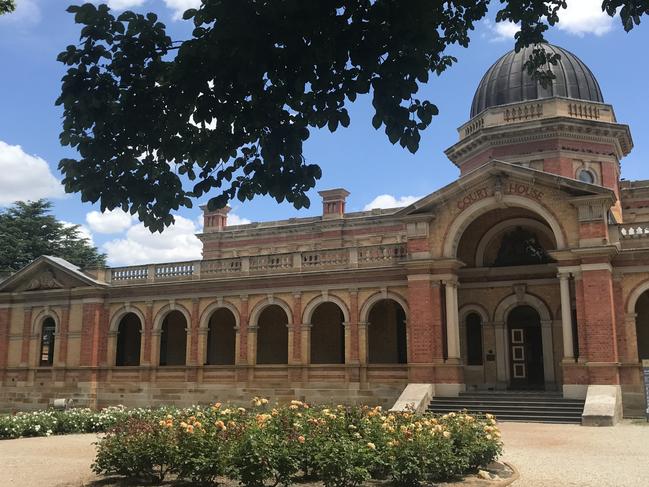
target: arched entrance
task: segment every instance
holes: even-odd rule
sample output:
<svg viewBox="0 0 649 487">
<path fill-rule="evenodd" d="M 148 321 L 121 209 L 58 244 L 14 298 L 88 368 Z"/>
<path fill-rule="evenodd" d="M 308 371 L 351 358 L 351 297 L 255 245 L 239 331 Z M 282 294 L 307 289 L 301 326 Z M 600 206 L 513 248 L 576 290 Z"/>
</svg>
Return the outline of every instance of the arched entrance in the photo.
<svg viewBox="0 0 649 487">
<path fill-rule="evenodd" d="M 160 366 L 186 365 L 187 321 L 183 313 L 177 310 L 168 313 L 164 318 L 161 329 L 160 346 Z"/>
<path fill-rule="evenodd" d="M 116 366 L 140 366 L 141 335 L 141 323 L 139 317 L 134 313 L 127 313 L 122 317 L 118 326 L 117 335 L 116 362 Z"/>
<path fill-rule="evenodd" d="M 544 384 L 543 342 L 540 315 L 533 307 L 526 305 L 521 305 L 512 309 L 507 318 L 507 324 L 509 355 L 510 389 L 544 389 Z"/>
<path fill-rule="evenodd" d="M 649 291 L 646 291 L 641 294 L 636 303 L 635 308 L 636 318 L 635 325 L 637 350 L 638 360 L 649 360 Z"/>
<path fill-rule="evenodd" d="M 381 299 L 375 303 L 369 311 L 368 320 L 368 363 L 385 364 L 407 364 L 406 314 L 402 306 L 393 299 Z"/>
<path fill-rule="evenodd" d="M 276 304 L 272 304 L 265 307 L 259 315 L 257 326 L 257 345 L 256 362 L 259 364 L 288 364 L 288 316 L 282 307 Z"/>
<path fill-rule="evenodd" d="M 212 313 L 209 320 L 207 338 L 206 365 L 233 365 L 235 361 L 236 335 L 236 319 L 232 311 L 226 308 L 219 308 Z"/>
<path fill-rule="evenodd" d="M 316 364 L 341 364 L 345 362 L 345 351 L 344 346 L 345 338 L 343 321 L 344 317 L 343 312 L 339 306 L 333 302 L 323 302 L 316 307 L 311 316 L 311 332 L 310 343 L 311 363 Z"/>
</svg>

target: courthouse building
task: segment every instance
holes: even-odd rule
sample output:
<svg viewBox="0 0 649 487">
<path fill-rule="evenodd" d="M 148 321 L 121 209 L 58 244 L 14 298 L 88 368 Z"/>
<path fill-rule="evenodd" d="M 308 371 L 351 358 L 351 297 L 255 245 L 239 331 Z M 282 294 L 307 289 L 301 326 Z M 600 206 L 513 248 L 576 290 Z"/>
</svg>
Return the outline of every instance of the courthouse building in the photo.
<svg viewBox="0 0 649 487">
<path fill-rule="evenodd" d="M 391 404 L 408 383 L 434 383 L 436 394 L 453 395 L 466 390 L 544 390 L 582 399 L 591 385 L 618 385 L 627 414 L 644 408 L 641 359 L 649 357 L 649 181 L 621 180 L 621 161 L 633 147 L 629 126 L 619 122 L 589 68 L 572 53 L 548 44 L 546 49 L 561 54 L 552 86 L 543 89 L 522 71 L 530 49 L 505 54 L 485 73 L 475 93 L 468 121 L 458 128 L 459 137 L 445 154 L 459 169 L 459 179 L 404 208 L 345 212 L 345 189 L 323 190 L 321 216 L 227 226 L 228 208 L 211 212 L 204 208 L 203 257 L 200 261 L 82 270 L 57 257 L 43 256 L 0 283 L 0 409 L 38 407 L 57 397 L 70 397 L 92 406 L 247 400 L 251 395 Z"/>
</svg>

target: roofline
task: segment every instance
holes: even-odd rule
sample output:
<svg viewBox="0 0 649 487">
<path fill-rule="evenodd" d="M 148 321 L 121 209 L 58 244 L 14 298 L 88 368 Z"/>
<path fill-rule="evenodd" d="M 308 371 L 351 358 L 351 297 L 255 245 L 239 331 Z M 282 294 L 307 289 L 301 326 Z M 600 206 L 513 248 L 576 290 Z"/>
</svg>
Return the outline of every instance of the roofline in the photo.
<svg viewBox="0 0 649 487">
<path fill-rule="evenodd" d="M 611 196 L 615 202 L 617 198 L 613 190 L 598 185 L 587 183 L 571 178 L 497 160 L 494 159 L 462 175 L 456 180 L 406 207 L 402 208 L 395 216 L 406 216 L 424 207 L 441 200 L 445 199 L 444 197 L 455 190 L 469 184 L 480 177 L 485 173 L 489 173 L 501 171 L 505 171 L 511 174 L 517 174 L 550 183 L 560 182 L 576 189 L 601 195 Z"/>
<path fill-rule="evenodd" d="M 79 268 L 75 269 L 64 266 L 59 263 L 50 256 L 45 255 L 41 255 L 28 264 L 17 271 L 6 279 L 0 282 L 0 292 L 3 292 L 8 286 L 17 281 L 32 268 L 38 265 L 42 262 L 45 262 L 60 271 L 71 274 L 90 285 L 94 286 L 107 287 L 108 284 L 96 280 L 82 272 Z"/>
</svg>

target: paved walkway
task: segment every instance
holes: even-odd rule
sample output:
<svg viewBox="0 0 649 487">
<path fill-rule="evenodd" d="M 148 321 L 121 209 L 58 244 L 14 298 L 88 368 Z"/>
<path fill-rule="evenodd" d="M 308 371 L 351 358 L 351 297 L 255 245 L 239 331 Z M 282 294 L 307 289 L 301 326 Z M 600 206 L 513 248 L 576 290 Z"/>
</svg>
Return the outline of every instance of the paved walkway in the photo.
<svg viewBox="0 0 649 487">
<path fill-rule="evenodd" d="M 504 423 L 500 425 L 505 445 L 503 459 L 516 465 L 522 477 L 512 485 L 516 487 L 565 487 L 645 487 L 649 486 L 649 425 L 624 422 L 612 428 L 582 427 L 578 425 L 555 425 L 524 423 Z"/>
<path fill-rule="evenodd" d="M 514 487 L 582 487 L 645 487 L 649 485 L 649 426 L 626 422 L 613 428 L 588 428 L 575 425 L 552 425 L 525 423 L 504 423 L 500 425 L 506 446 L 503 459 L 512 463 L 519 469 L 522 478 L 514 483 Z M 94 445 L 97 435 L 70 435 L 47 438 L 32 438 L 0 441 L 0 471 L 2 475 L 1 486 L 23 487 L 79 487 L 94 477 L 89 467 L 94 458 Z"/>
</svg>

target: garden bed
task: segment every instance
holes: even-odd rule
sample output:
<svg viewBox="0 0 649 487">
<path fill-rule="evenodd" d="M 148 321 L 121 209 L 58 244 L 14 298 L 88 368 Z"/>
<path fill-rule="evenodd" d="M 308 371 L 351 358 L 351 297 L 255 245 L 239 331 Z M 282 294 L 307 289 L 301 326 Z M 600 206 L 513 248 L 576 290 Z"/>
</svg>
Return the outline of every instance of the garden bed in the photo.
<svg viewBox="0 0 649 487">
<path fill-rule="evenodd" d="M 251 408 L 227 407 L 218 404 L 185 408 L 135 409 L 111 408 L 96 412 L 89 410 L 49 411 L 0 417 L 0 438 L 86 432 L 106 432 L 98 441 L 93 471 L 105 478 L 94 485 L 150 485 L 172 481 L 171 485 L 212 485 L 253 487 L 298 485 L 305 487 L 351 487 L 388 484 L 404 487 L 458 480 L 487 466 L 497 458 L 502 449 L 500 433 L 492 416 L 477 417 L 464 413 L 442 415 L 384 412 L 380 407 L 312 407 L 300 401 L 271 406 L 266 399 L 254 398 Z"/>
</svg>

